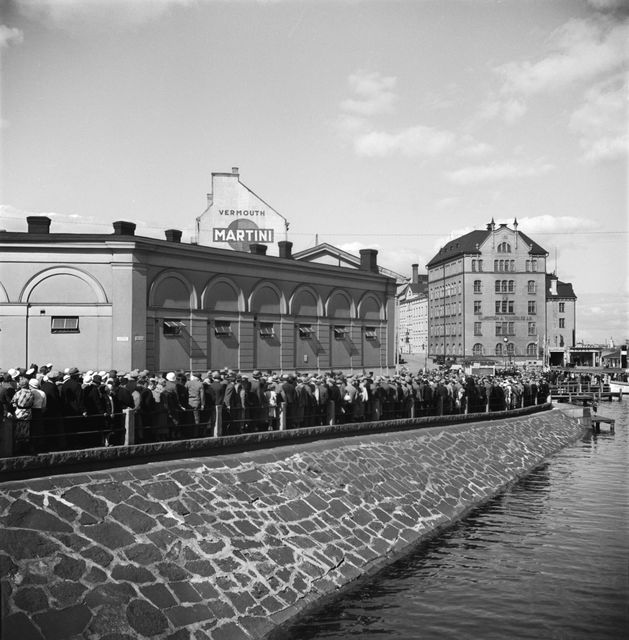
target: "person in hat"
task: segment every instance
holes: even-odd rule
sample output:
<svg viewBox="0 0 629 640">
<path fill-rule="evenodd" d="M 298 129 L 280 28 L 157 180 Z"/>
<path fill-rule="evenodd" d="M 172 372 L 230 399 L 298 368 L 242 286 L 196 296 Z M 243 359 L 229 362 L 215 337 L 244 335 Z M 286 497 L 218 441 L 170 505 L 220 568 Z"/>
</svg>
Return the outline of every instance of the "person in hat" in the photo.
<svg viewBox="0 0 629 640">
<path fill-rule="evenodd" d="M 45 451 L 43 416 L 46 406 L 46 394 L 40 388 L 40 381 L 35 377 L 29 378 L 29 387 L 33 395 L 33 404 L 31 410 L 31 441 L 33 452 Z"/>
<path fill-rule="evenodd" d="M 83 433 L 85 425 L 82 419 L 86 414 L 85 410 L 83 389 L 79 374 L 78 368 L 74 367 L 70 367 L 60 390 L 64 420 L 64 424 L 66 431 L 66 444 L 73 449 L 82 448 L 83 444 Z"/>
<path fill-rule="evenodd" d="M 168 437 L 172 440 L 181 438 L 181 424 L 184 408 L 181 406 L 177 389 L 177 375 L 173 372 L 166 373 L 166 381 L 160 395 L 160 402 L 167 420 Z"/>
<path fill-rule="evenodd" d="M 185 382 L 185 388 L 187 392 L 187 409 L 193 419 L 193 423 L 187 437 L 197 438 L 205 435 L 205 425 L 201 425 L 201 418 L 202 414 L 205 410 L 205 395 L 203 383 L 198 376 L 191 372 L 190 379 Z"/>
<path fill-rule="evenodd" d="M 251 430 L 254 431 L 268 430 L 268 400 L 266 392 L 266 382 L 259 370 L 252 371 L 252 380 L 250 384 L 249 397 L 249 406 Z"/>
</svg>

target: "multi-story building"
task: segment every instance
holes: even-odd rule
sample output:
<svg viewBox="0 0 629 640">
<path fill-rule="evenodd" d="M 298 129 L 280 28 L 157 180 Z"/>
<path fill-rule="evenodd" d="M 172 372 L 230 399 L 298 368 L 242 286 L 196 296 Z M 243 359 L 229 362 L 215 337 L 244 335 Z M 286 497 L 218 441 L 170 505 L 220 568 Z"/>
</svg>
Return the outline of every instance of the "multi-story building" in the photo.
<svg viewBox="0 0 629 640">
<path fill-rule="evenodd" d="M 488 358 L 499 364 L 510 362 L 541 361 L 547 328 L 547 287 L 546 260 L 549 253 L 533 240 L 519 230 L 516 219 L 511 227 L 506 224 L 495 224 L 493 219 L 484 230 L 476 230 L 448 242 L 428 263 L 428 355 L 435 360 L 473 360 Z"/>
<path fill-rule="evenodd" d="M 398 349 L 401 354 L 420 354 L 426 352 L 428 341 L 428 279 L 427 274 L 418 274 L 418 264 L 413 264 L 411 281 L 401 288 L 398 294 Z"/>
<path fill-rule="evenodd" d="M 544 333 L 545 338 L 544 349 L 544 359 L 546 364 L 562 366 L 567 364 L 569 349 L 576 345 L 576 297 L 571 283 L 565 283 L 559 280 L 555 274 L 546 274 L 546 319 Z"/>
</svg>

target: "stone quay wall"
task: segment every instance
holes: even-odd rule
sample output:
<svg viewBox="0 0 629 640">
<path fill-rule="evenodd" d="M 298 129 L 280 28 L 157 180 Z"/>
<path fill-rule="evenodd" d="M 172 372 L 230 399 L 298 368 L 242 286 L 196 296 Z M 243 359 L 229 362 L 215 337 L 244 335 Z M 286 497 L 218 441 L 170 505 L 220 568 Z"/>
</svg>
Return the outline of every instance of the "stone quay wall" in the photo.
<svg viewBox="0 0 629 640">
<path fill-rule="evenodd" d="M 281 624 L 357 579 L 376 570 L 425 537 L 450 524 L 581 435 L 583 427 L 557 409 L 516 417 L 303 442 L 297 441 L 268 449 L 230 453 L 6 482 L 0 486 L 0 553 L 3 639 L 91 640 L 172 639 L 250 640 L 267 636 Z"/>
</svg>

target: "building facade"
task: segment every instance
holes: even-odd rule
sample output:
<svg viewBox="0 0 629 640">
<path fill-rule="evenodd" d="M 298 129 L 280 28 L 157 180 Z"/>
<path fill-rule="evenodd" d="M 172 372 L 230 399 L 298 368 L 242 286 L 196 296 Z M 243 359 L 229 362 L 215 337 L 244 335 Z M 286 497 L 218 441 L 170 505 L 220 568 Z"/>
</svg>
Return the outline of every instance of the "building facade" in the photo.
<svg viewBox="0 0 629 640">
<path fill-rule="evenodd" d="M 546 274 L 546 310 L 544 356 L 545 365 L 554 366 L 566 366 L 569 361 L 569 353 L 571 348 L 575 346 L 576 342 L 576 296 L 573 290 L 572 284 L 559 281 L 555 274 Z"/>
<path fill-rule="evenodd" d="M 400 354 L 426 354 L 428 342 L 428 281 L 427 274 L 418 274 L 418 264 L 413 264 L 411 281 L 402 287 L 398 294 L 398 348 Z"/>
<path fill-rule="evenodd" d="M 476 230 L 448 242 L 427 264 L 428 278 L 428 355 L 436 361 L 477 361 L 483 359 L 493 360 L 498 365 L 527 362 L 542 363 L 544 346 L 551 338 L 546 332 L 552 330 L 547 321 L 547 278 L 546 269 L 547 251 L 530 238 L 518 230 L 517 219 L 510 228 L 507 224 L 496 224 L 492 221 L 484 230 Z M 571 326 L 573 330 L 575 313 L 573 300 Z M 549 299 L 556 302 L 551 293 Z"/>
<path fill-rule="evenodd" d="M 337 267 L 293 259 L 291 242 L 279 241 L 278 257 L 266 255 L 266 245 L 253 243 L 248 252 L 181 243 L 181 231 L 169 229 L 164 240 L 135 236 L 135 224 L 122 221 L 114 223 L 114 234 L 50 234 L 50 219 L 39 216 L 28 218 L 28 232 L 0 232 L 0 366 L 5 368 L 52 362 L 55 367 L 75 366 L 84 369 L 169 371 L 175 369 L 202 371 L 227 367 L 241 370 L 304 371 L 369 371 L 387 372 L 395 367 L 395 281 L 378 273 L 376 250 L 363 249 L 358 267 Z"/>
</svg>

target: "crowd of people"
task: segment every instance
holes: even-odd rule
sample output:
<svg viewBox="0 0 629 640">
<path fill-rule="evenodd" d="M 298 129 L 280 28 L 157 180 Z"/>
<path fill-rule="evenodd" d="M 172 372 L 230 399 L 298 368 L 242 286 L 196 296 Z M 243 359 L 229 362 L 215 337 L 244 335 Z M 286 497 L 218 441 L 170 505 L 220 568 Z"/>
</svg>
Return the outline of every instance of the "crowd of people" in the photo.
<svg viewBox="0 0 629 640">
<path fill-rule="evenodd" d="M 80 371 L 74 366 L 59 371 L 52 364 L 0 370 L 0 402 L 3 424 L 12 423 L 14 455 L 30 455 L 43 452 L 124 444 L 126 418 L 133 413 L 134 441 L 140 443 L 213 436 L 216 423 L 220 423 L 222 436 L 285 428 L 289 429 L 347 422 L 361 422 L 433 415 L 495 411 L 545 403 L 550 393 L 548 379 L 540 374 L 514 371 L 482 377 L 441 369 L 413 374 L 406 372 L 390 376 L 374 375 L 372 371 L 353 376 L 333 372 L 314 374 L 260 372 L 242 373 L 226 368 L 201 375 L 176 371 L 157 374 L 147 371 Z"/>
</svg>

